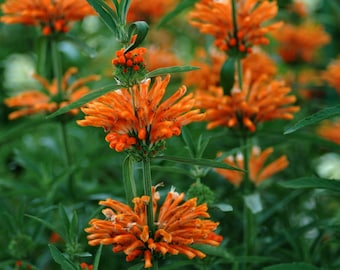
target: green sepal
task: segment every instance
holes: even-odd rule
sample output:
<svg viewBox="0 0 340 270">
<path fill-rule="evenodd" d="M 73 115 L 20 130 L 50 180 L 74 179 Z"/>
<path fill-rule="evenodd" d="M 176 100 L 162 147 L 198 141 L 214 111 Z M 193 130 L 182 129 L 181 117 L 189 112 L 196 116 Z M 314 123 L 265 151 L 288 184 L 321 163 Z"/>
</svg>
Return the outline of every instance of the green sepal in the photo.
<svg viewBox="0 0 340 270">
<path fill-rule="evenodd" d="M 228 57 L 228 58 L 224 63 L 221 69 L 220 74 L 220 83 L 223 88 L 224 95 L 230 95 L 232 87 L 233 87 L 235 80 L 235 66 L 236 58 L 232 57 Z"/>
<path fill-rule="evenodd" d="M 70 104 L 59 109 L 53 113 L 47 116 L 47 119 L 56 117 L 69 111 L 73 109 L 78 108 L 86 103 L 90 102 L 98 97 L 103 95 L 111 91 L 113 91 L 121 88 L 122 86 L 119 84 L 112 84 L 108 85 L 93 91 L 74 102 Z"/>
<path fill-rule="evenodd" d="M 148 78 L 164 75 L 171 73 L 187 72 L 199 69 L 198 67 L 192 66 L 173 66 L 171 67 L 159 68 L 147 73 L 146 76 Z"/>
<path fill-rule="evenodd" d="M 144 21 L 136 21 L 130 25 L 128 29 L 128 35 L 130 40 L 135 33 L 137 35 L 136 40 L 125 49 L 124 53 L 128 53 L 127 52 L 132 50 L 140 45 L 143 41 L 147 35 L 149 29 L 149 25 Z"/>
<path fill-rule="evenodd" d="M 294 132 L 302 128 L 319 122 L 326 119 L 330 118 L 334 116 L 340 116 L 340 105 L 335 105 L 337 106 L 328 107 L 317 112 L 302 119 L 294 124 L 286 126 L 284 130 L 284 134 L 289 134 Z"/>
<path fill-rule="evenodd" d="M 106 4 L 104 0 L 87 0 L 87 1 L 94 9 L 98 14 L 103 21 L 109 28 L 111 30 L 115 33 L 117 34 L 118 28 L 117 30 L 118 21 L 118 17 L 110 7 Z"/>
</svg>

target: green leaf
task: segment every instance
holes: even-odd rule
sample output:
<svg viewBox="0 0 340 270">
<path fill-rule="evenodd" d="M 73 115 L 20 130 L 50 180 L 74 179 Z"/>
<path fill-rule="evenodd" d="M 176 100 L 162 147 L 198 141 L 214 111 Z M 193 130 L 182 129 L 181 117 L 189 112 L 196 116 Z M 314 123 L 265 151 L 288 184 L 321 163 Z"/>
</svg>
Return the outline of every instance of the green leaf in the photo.
<svg viewBox="0 0 340 270">
<path fill-rule="evenodd" d="M 130 39 L 135 34 L 137 35 L 136 40 L 130 45 L 126 48 L 124 53 L 126 53 L 139 46 L 143 41 L 148 33 L 149 27 L 147 23 L 143 21 L 136 21 L 129 26 L 128 31 L 128 35 Z"/>
<path fill-rule="evenodd" d="M 182 174 L 190 177 L 193 175 L 188 170 L 183 168 L 172 166 L 161 166 L 153 165 L 152 168 L 152 170 L 160 171 L 166 173 L 173 173 Z"/>
<path fill-rule="evenodd" d="M 284 130 L 284 134 L 289 134 L 294 132 L 302 128 L 319 122 L 326 119 L 330 118 L 334 116 L 340 115 L 340 105 L 336 105 L 336 106 L 326 108 L 321 110 L 316 113 L 306 117 L 295 123 L 296 124 L 286 126 Z"/>
<path fill-rule="evenodd" d="M 181 0 L 183 1 L 179 1 L 178 5 L 171 11 L 164 16 L 163 17 L 160 22 L 158 26 L 161 27 L 163 26 L 180 13 L 184 11 L 189 8 L 193 7 L 194 5 L 198 0 Z"/>
<path fill-rule="evenodd" d="M 267 267 L 266 267 L 262 270 L 288 270 L 286 269 L 293 270 L 318 270 L 321 268 L 318 268 L 312 265 L 304 263 L 288 263 L 284 264 L 280 264 L 274 265 Z"/>
<path fill-rule="evenodd" d="M 152 71 L 146 74 L 146 77 L 149 78 L 167 74 L 172 73 L 186 72 L 196 70 L 200 68 L 193 66 L 173 66 L 171 67 L 159 68 Z"/>
<path fill-rule="evenodd" d="M 27 214 L 24 215 L 35 220 L 39 222 L 45 226 L 52 231 L 57 233 L 64 239 L 66 239 L 66 235 L 61 231 L 59 230 L 58 226 L 38 217 Z"/>
<path fill-rule="evenodd" d="M 134 177 L 133 162 L 133 157 L 129 155 L 124 159 L 123 164 L 123 179 L 126 197 L 126 199 L 130 206 L 132 206 L 132 199 L 137 196 L 137 192 L 136 185 Z"/>
<path fill-rule="evenodd" d="M 121 0 L 119 5 L 118 6 L 118 15 L 122 24 L 124 24 L 126 23 L 126 19 L 127 15 L 131 2 L 131 0 Z M 117 2 L 116 0 L 115 2 Z"/>
<path fill-rule="evenodd" d="M 187 164 L 203 166 L 216 168 L 220 168 L 232 170 L 243 171 L 243 170 L 231 166 L 227 164 L 226 163 L 208 159 L 198 158 L 190 158 L 175 156 L 169 156 L 163 155 L 165 156 L 158 156 L 153 158 L 158 159 L 164 160 L 178 162 Z"/>
<path fill-rule="evenodd" d="M 128 268 L 128 270 L 139 270 L 144 268 L 144 263 L 139 263 L 135 265 Z"/>
<path fill-rule="evenodd" d="M 76 211 L 73 211 L 73 214 L 70 223 L 68 231 L 69 235 L 69 237 L 77 240 L 79 232 L 79 225 L 78 216 Z"/>
<path fill-rule="evenodd" d="M 53 245 L 50 244 L 48 245 L 52 256 L 55 262 L 61 265 L 62 269 L 65 270 L 77 270 L 77 267 L 62 253 Z"/>
<path fill-rule="evenodd" d="M 313 188 L 328 189 L 334 191 L 340 192 L 340 179 L 338 180 L 327 179 L 323 178 L 313 177 L 304 177 L 296 179 L 280 183 L 281 186 L 288 188 L 293 188 L 297 189 L 306 188 Z"/>
<path fill-rule="evenodd" d="M 174 270 L 181 269 L 179 268 L 185 266 L 189 265 L 193 265 L 194 263 L 194 262 L 189 260 L 185 260 L 183 261 L 171 262 L 171 264 L 162 266 L 161 269 L 162 270 Z"/>
<path fill-rule="evenodd" d="M 111 30 L 115 33 L 117 33 L 118 18 L 117 16 L 111 8 L 102 0 L 87 0 L 89 4 L 93 7 L 100 17 L 109 28 Z"/>
<path fill-rule="evenodd" d="M 220 76 L 221 85 L 223 88 L 224 93 L 225 95 L 229 95 L 234 84 L 235 80 L 235 64 L 236 58 L 230 57 L 228 57 L 228 58 L 224 63 L 221 69 Z"/>
<path fill-rule="evenodd" d="M 100 245 L 96 253 L 95 260 L 94 258 L 93 270 L 99 270 L 99 264 L 102 251 L 103 245 Z"/>
<path fill-rule="evenodd" d="M 181 136 L 185 143 L 188 148 L 190 154 L 192 158 L 196 157 L 197 153 L 196 152 L 196 146 L 190 132 L 187 127 L 183 127 L 182 129 Z"/>
<path fill-rule="evenodd" d="M 220 247 L 205 245 L 200 245 L 196 244 L 198 245 L 193 245 L 194 248 L 199 250 L 206 254 L 207 255 L 214 256 L 222 258 L 226 262 L 230 262 L 230 263 L 235 261 L 235 257 L 226 250 L 226 248 L 219 246 Z"/>
<path fill-rule="evenodd" d="M 118 89 L 122 87 L 121 85 L 117 84 L 110 84 L 94 91 L 93 91 L 74 102 L 66 106 L 61 108 L 55 112 L 47 116 L 47 119 L 53 118 L 67 112 L 71 110 L 79 107 L 111 91 L 117 90 Z"/>
<path fill-rule="evenodd" d="M 233 207 L 229 204 L 223 203 L 219 203 L 217 204 L 213 204 L 212 207 L 216 207 L 217 208 L 223 212 L 229 212 L 233 211 Z"/>
</svg>

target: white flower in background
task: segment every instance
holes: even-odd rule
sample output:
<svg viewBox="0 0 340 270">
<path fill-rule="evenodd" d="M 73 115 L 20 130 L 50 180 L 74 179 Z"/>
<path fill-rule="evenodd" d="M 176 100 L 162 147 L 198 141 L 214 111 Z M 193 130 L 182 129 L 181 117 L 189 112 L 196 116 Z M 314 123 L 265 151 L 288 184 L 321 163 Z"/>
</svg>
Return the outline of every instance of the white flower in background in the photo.
<svg viewBox="0 0 340 270">
<path fill-rule="evenodd" d="M 328 153 L 318 158 L 316 162 L 316 170 L 318 175 L 323 178 L 336 179 L 340 179 L 340 155 L 335 153 Z"/>
<path fill-rule="evenodd" d="M 31 88 L 35 88 L 39 85 L 36 80 L 32 76 L 35 71 L 34 61 L 30 56 L 23 54 L 12 54 L 6 58 L 5 62 L 4 75 L 4 87 L 11 91 L 11 95 L 21 91 L 26 90 Z"/>
</svg>

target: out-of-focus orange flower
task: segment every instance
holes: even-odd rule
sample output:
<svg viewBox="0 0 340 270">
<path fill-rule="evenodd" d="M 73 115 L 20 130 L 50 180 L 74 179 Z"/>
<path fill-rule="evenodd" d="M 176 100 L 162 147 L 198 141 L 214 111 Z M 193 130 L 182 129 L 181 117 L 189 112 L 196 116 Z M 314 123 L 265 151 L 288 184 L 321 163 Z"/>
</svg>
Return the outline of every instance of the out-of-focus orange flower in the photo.
<svg viewBox="0 0 340 270">
<path fill-rule="evenodd" d="M 321 26 L 309 23 L 305 23 L 297 26 L 286 24 L 279 30 L 273 35 L 279 43 L 279 53 L 281 57 L 285 62 L 289 63 L 300 62 L 309 62 L 312 60 L 315 53 L 319 48 L 325 45 L 330 42 L 330 36 L 325 32 Z"/>
<path fill-rule="evenodd" d="M 18 23 L 28 25 L 42 26 L 42 33 L 45 35 L 49 35 L 55 33 L 68 32 L 70 27 L 69 23 L 73 21 L 77 21 L 82 19 L 87 16 L 96 14 L 90 5 L 84 0 L 19 0 L 21 1 L 13 0 L 8 0 L 0 6 L 4 15 L 1 17 L 0 21 L 7 24 L 14 24 Z"/>
<path fill-rule="evenodd" d="M 200 89 L 208 89 L 209 86 L 220 86 L 220 72 L 223 64 L 227 58 L 225 54 L 220 51 L 215 50 L 217 49 L 213 49 L 207 54 L 204 50 L 200 50 L 196 53 L 198 54 L 196 58 L 200 60 L 196 60 L 191 63 L 194 66 L 200 67 L 198 68 L 200 69 L 185 73 L 184 78 L 184 84 L 190 86 L 194 86 Z"/>
<path fill-rule="evenodd" d="M 318 128 L 317 133 L 322 137 L 335 143 L 340 144 L 340 119 L 336 119 L 332 121 L 328 120 L 323 121 L 319 127 Z"/>
<path fill-rule="evenodd" d="M 299 0 L 296 0 L 288 6 L 288 10 L 291 12 L 292 12 L 302 18 L 307 16 L 308 14 L 308 8 L 307 8 L 305 3 Z"/>
<path fill-rule="evenodd" d="M 214 128 L 218 126 L 225 126 L 231 128 L 245 129 L 254 132 L 258 123 L 264 122 L 276 119 L 280 119 L 291 120 L 293 117 L 293 113 L 298 111 L 300 107 L 290 105 L 296 101 L 296 97 L 292 95 L 288 95 L 291 89 L 285 85 L 284 81 L 267 80 L 266 76 L 262 76 L 253 82 L 251 72 L 246 71 L 244 75 L 243 87 L 241 90 L 235 83 L 230 95 L 224 95 L 222 87 L 211 86 L 206 90 L 196 90 L 196 106 L 205 110 L 206 114 L 206 120 L 209 122 L 207 126 L 208 129 Z"/>
<path fill-rule="evenodd" d="M 164 15 L 169 11 L 173 9 L 175 4 L 176 4 L 176 1 L 172 0 L 153 1 L 151 0 L 133 0 L 129 9 L 129 11 L 127 15 L 127 21 L 130 21 L 128 22 L 143 20 L 149 22 L 154 22 L 161 18 Z"/>
<path fill-rule="evenodd" d="M 340 58 L 337 59 L 332 62 L 331 62 L 327 68 L 327 69 L 323 74 L 322 76 L 329 84 L 330 85 L 335 88 L 338 93 L 340 94 Z"/>
<path fill-rule="evenodd" d="M 13 120 L 20 117 L 44 112 L 49 113 L 53 112 L 62 107 L 74 102 L 86 94 L 90 91 L 88 87 L 83 84 L 100 79 L 98 75 L 90 75 L 86 77 L 76 80 L 70 84 L 70 77 L 78 71 L 76 67 L 70 67 L 65 73 L 62 80 L 61 87 L 62 93 L 58 93 L 57 81 L 55 80 L 50 83 L 44 78 L 36 74 L 32 76 L 42 85 L 44 89 L 43 91 L 35 90 L 29 90 L 12 97 L 5 99 L 4 102 L 9 108 L 19 107 L 19 109 L 9 114 L 9 119 Z M 70 111 L 71 114 L 76 114 L 80 110 L 75 109 Z"/>
<path fill-rule="evenodd" d="M 158 212 L 158 202 L 160 196 L 153 187 L 153 208 L 154 214 L 157 218 L 154 223 L 155 228 L 154 232 L 150 231 L 150 226 L 147 222 L 147 204 L 151 202 L 148 196 L 137 197 L 133 199 L 134 209 L 116 200 L 108 199 L 98 204 L 109 207 L 102 211 L 106 218 L 105 220 L 97 219 L 90 220 L 90 227 L 85 229 L 88 234 L 88 243 L 93 246 L 102 244 L 107 245 L 113 245 L 113 252 L 124 252 L 126 255 L 126 261 L 132 261 L 139 257 L 144 257 L 145 262 L 144 267 L 148 268 L 152 267 L 152 257 L 155 253 L 176 255 L 181 253 L 191 259 L 195 257 L 204 258 L 206 254 L 190 246 L 194 244 L 202 244 L 218 246 L 222 240 L 223 237 L 214 233 L 219 223 L 209 220 L 208 208 L 206 204 L 197 205 L 197 198 L 193 198 L 183 202 L 184 197 L 183 193 L 179 194 L 172 189 L 168 194 Z"/>
<path fill-rule="evenodd" d="M 178 136 L 181 132 L 181 127 L 195 121 L 202 121 L 204 116 L 199 109 L 193 109 L 195 101 L 192 94 L 185 96 L 186 91 L 186 87 L 182 86 L 171 96 L 161 103 L 161 101 L 165 94 L 167 86 L 170 80 L 170 75 L 167 75 L 163 81 L 161 77 L 157 77 L 150 90 L 149 87 L 152 79 L 147 79 L 138 85 L 134 85 L 131 89 L 122 89 L 108 93 L 87 104 L 81 110 L 86 114 L 85 119 L 77 121 L 80 126 L 88 126 L 103 127 L 107 134 L 106 139 L 109 143 L 110 147 L 119 152 L 134 146 L 137 151 L 149 151 L 161 141 L 174 136 Z"/>
<path fill-rule="evenodd" d="M 265 164 L 270 155 L 273 153 L 274 149 L 270 147 L 261 152 L 260 147 L 253 147 L 250 157 L 248 166 L 249 172 L 249 176 L 250 180 L 256 185 L 258 185 L 275 174 L 285 169 L 289 164 L 287 159 L 285 155 L 283 155 L 274 161 L 266 165 Z M 243 179 L 243 172 L 232 170 L 220 169 L 216 169 L 217 172 L 223 176 L 227 180 L 236 186 L 240 185 Z M 244 169 L 244 162 L 243 155 L 240 153 L 235 156 L 230 156 L 224 159 L 224 162 L 232 166 L 237 168 Z"/>
<path fill-rule="evenodd" d="M 56 232 L 52 232 L 49 238 L 49 243 L 57 243 L 61 241 L 62 241 L 62 240 L 61 236 L 57 233 Z"/>
<path fill-rule="evenodd" d="M 232 5 L 230 0 L 223 0 L 219 1 L 209 0 L 201 0 L 195 4 L 194 10 L 190 12 L 189 16 L 191 25 L 198 28 L 202 33 L 214 36 L 215 40 L 215 45 L 222 50 L 230 53 L 231 50 L 244 53 L 249 53 L 254 45 L 266 45 L 270 42 L 264 35 L 278 28 L 281 26 L 281 22 L 274 23 L 269 25 L 263 26 L 264 22 L 268 21 L 276 16 L 278 9 L 276 2 L 251 0 L 236 1 L 237 7 L 237 13 L 236 17 L 237 21 L 237 29 L 234 28 L 232 16 Z"/>
<path fill-rule="evenodd" d="M 181 65 L 181 62 L 174 52 L 173 52 L 168 48 L 163 48 L 156 46 L 150 46 L 148 49 L 148 54 L 145 60 L 147 64 L 148 70 L 152 71 L 153 70 L 166 67 L 175 66 Z"/>
</svg>

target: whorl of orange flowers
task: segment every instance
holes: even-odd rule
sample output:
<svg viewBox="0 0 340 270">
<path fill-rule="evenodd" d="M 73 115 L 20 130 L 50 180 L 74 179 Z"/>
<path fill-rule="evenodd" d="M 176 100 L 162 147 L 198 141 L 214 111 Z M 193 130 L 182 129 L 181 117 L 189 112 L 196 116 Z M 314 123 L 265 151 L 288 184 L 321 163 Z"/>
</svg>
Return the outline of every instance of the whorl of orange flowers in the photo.
<svg viewBox="0 0 340 270">
<path fill-rule="evenodd" d="M 337 144 L 340 144 L 340 119 L 337 119 L 332 121 L 328 120 L 323 121 L 319 127 L 318 128 L 317 133 L 322 137 L 327 140 L 331 141 Z"/>
<path fill-rule="evenodd" d="M 218 126 L 223 126 L 231 128 L 245 129 L 254 132 L 258 123 L 264 122 L 276 119 L 280 119 L 291 120 L 293 117 L 293 113 L 298 111 L 300 107 L 290 105 L 296 101 L 296 97 L 292 95 L 288 95 L 291 89 L 285 85 L 284 81 L 267 80 L 266 76 L 262 76 L 255 81 L 252 80 L 251 72 L 246 71 L 244 75 L 243 87 L 241 90 L 236 83 L 230 95 L 225 95 L 223 91 L 222 87 L 216 87 L 212 86 L 207 90 L 196 90 L 196 106 L 205 110 L 206 114 L 206 120 L 209 122 L 207 126 L 208 129 L 214 128 Z"/>
<path fill-rule="evenodd" d="M 88 4 L 86 0 L 12 0 L 8 0 L 0 6 L 4 15 L 1 17 L 0 21 L 7 24 L 14 24 L 18 23 L 28 25 L 42 26 L 42 33 L 45 35 L 49 35 L 53 33 L 68 32 L 69 30 L 69 23 L 72 21 L 77 21 L 82 19 L 87 16 L 96 14 L 92 7 Z"/>
<path fill-rule="evenodd" d="M 250 181 L 252 181 L 255 185 L 259 185 L 261 183 L 265 180 L 277 173 L 285 169 L 289 165 L 287 158 L 283 155 L 274 161 L 266 165 L 265 164 L 271 154 L 273 153 L 274 149 L 270 147 L 261 152 L 260 147 L 253 147 L 250 157 L 249 164 L 248 163 Z M 243 179 L 243 172 L 238 171 L 234 170 L 216 169 L 216 171 L 235 186 L 239 186 Z M 244 162 L 243 155 L 240 153 L 235 156 L 229 156 L 223 160 L 228 164 L 237 168 L 244 169 Z"/>
<path fill-rule="evenodd" d="M 215 40 L 215 45 L 222 50 L 229 53 L 232 50 L 243 53 L 249 53 L 254 45 L 266 45 L 270 42 L 264 35 L 278 28 L 281 26 L 281 22 L 274 23 L 269 25 L 263 26 L 264 22 L 268 21 L 276 16 L 278 9 L 276 2 L 251 0 L 236 1 L 237 9 L 236 19 L 237 21 L 237 28 L 236 30 L 233 24 L 232 13 L 232 5 L 230 0 L 223 0 L 219 1 L 209 0 L 201 0 L 195 4 L 194 10 L 190 12 L 189 16 L 191 25 L 198 28 L 202 33 L 214 36 Z"/>
<path fill-rule="evenodd" d="M 174 136 L 178 136 L 181 132 L 181 127 L 195 121 L 202 121 L 205 114 L 201 114 L 199 109 L 193 109 L 195 101 L 192 94 L 184 96 L 186 92 L 186 87 L 182 86 L 171 96 L 162 102 L 161 101 L 165 95 L 167 86 L 170 80 L 170 75 L 167 75 L 164 79 L 157 77 L 151 88 L 150 88 L 151 79 L 146 79 L 138 85 L 134 85 L 130 90 L 124 88 L 119 90 L 108 93 L 87 104 L 82 110 L 86 114 L 85 119 L 77 121 L 80 126 L 88 126 L 103 127 L 107 134 L 106 139 L 109 143 L 110 147 L 120 152 L 133 146 L 138 150 L 146 147 L 148 151 L 158 142 Z"/>
<path fill-rule="evenodd" d="M 127 205 L 115 200 L 109 199 L 98 203 L 107 207 L 102 211 L 106 218 L 105 220 L 95 218 L 90 221 L 90 227 L 85 229 L 88 234 L 88 243 L 93 246 L 102 244 L 107 245 L 113 245 L 113 252 L 124 252 L 126 255 L 126 261 L 132 261 L 140 257 L 144 258 L 144 267 L 148 268 L 152 267 L 152 258 L 153 254 L 159 253 L 163 255 L 168 254 L 174 255 L 181 254 L 185 255 L 191 259 L 195 257 L 202 258 L 206 257 L 204 253 L 191 247 L 192 244 L 202 244 L 218 246 L 222 240 L 223 237 L 214 233 L 219 223 L 209 220 L 208 208 L 206 204 L 197 205 L 195 197 L 184 202 L 184 193 L 179 194 L 171 189 L 159 210 L 157 208 L 160 197 L 153 187 L 153 208 L 154 214 L 157 218 L 154 223 L 155 231 L 151 233 L 147 219 L 147 204 L 151 202 L 148 196 L 137 197 L 133 199 L 134 206 L 133 210 Z"/>
<path fill-rule="evenodd" d="M 50 113 L 73 102 L 74 102 L 89 92 L 91 90 L 86 86 L 84 84 L 90 81 L 94 81 L 99 79 L 99 75 L 92 75 L 76 80 L 70 84 L 70 77 L 79 71 L 75 67 L 71 67 L 64 74 L 61 84 L 62 93 L 58 93 L 57 81 L 53 80 L 51 83 L 46 79 L 36 74 L 32 76 L 42 85 L 44 91 L 36 90 L 29 90 L 12 97 L 5 99 L 4 102 L 8 107 L 12 108 L 19 107 L 16 111 L 10 113 L 8 118 L 12 120 L 24 116 L 40 113 Z M 80 110 L 75 109 L 70 111 L 71 114 L 76 114 Z"/>
<path fill-rule="evenodd" d="M 338 93 L 340 94 L 340 58 L 337 59 L 332 62 L 331 62 L 327 68 L 327 69 L 323 74 L 323 79 L 327 81 L 329 85 L 330 85 L 335 88 Z"/>
<path fill-rule="evenodd" d="M 309 23 L 305 23 L 298 26 L 290 25 L 292 24 L 285 24 L 281 29 L 274 33 L 274 36 L 279 43 L 279 53 L 281 57 L 285 62 L 289 63 L 300 62 L 309 62 L 312 60 L 315 53 L 319 48 L 329 43 L 330 41 L 330 37 L 324 30 L 321 26 Z"/>
</svg>

